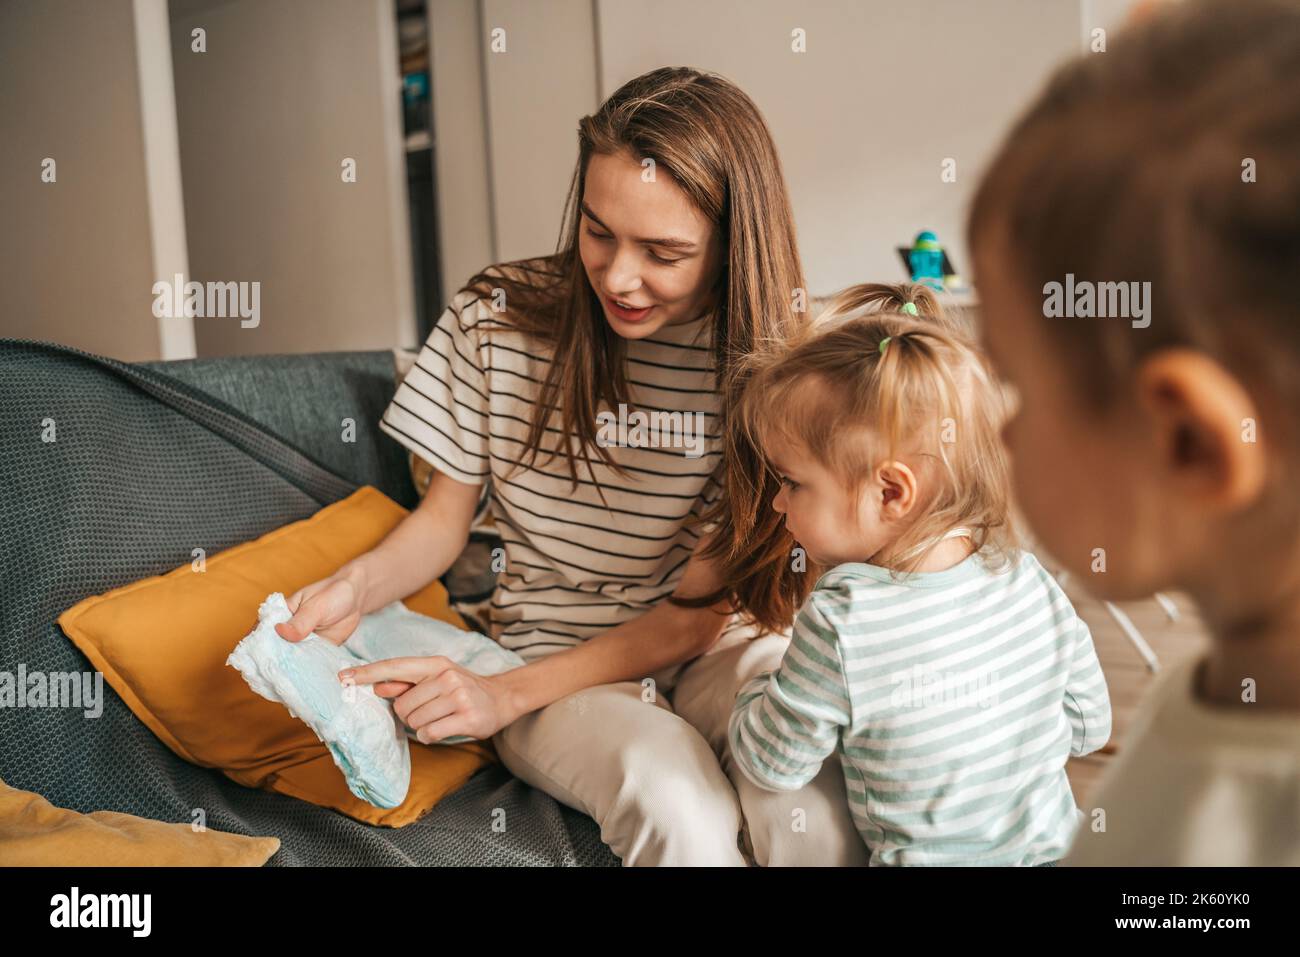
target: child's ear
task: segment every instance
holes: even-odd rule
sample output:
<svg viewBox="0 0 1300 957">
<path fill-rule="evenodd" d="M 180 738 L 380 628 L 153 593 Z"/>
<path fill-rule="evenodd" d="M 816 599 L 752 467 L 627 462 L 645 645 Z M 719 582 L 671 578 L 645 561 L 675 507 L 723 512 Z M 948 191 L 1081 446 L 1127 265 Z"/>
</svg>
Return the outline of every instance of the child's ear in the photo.
<svg viewBox="0 0 1300 957">
<path fill-rule="evenodd" d="M 1266 479 L 1266 453 L 1258 437 L 1258 412 L 1250 395 L 1235 376 L 1207 355 L 1190 349 L 1176 348 L 1157 352 L 1140 362 L 1136 382 L 1138 400 L 1153 423 L 1161 467 L 1175 489 L 1194 498 L 1200 505 L 1224 511 L 1236 511 L 1251 505 L 1263 491 Z"/>
<path fill-rule="evenodd" d="M 896 521 L 906 517 L 917 502 L 917 483 L 915 475 L 907 465 L 898 461 L 889 461 L 878 466 L 876 474 L 880 497 L 880 511 L 883 519 Z"/>
</svg>

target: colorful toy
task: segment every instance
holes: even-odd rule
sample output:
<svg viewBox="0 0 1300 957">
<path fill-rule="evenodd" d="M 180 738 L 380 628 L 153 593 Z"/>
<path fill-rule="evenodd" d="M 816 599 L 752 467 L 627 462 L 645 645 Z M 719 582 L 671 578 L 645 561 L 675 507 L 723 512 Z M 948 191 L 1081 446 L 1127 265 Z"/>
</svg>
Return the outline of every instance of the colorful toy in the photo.
<svg viewBox="0 0 1300 957">
<path fill-rule="evenodd" d="M 912 281 L 924 284 L 939 291 L 944 290 L 943 259 L 943 251 L 934 233 L 928 230 L 923 230 L 917 234 L 908 256 Z"/>
</svg>

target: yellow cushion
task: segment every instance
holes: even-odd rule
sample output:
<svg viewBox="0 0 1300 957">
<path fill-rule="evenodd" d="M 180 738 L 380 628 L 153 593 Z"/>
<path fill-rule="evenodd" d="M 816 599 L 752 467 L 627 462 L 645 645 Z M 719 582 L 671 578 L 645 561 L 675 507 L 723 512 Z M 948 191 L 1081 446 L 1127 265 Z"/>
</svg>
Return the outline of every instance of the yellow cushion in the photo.
<svg viewBox="0 0 1300 957">
<path fill-rule="evenodd" d="M 378 545 L 408 512 L 373 487 L 365 487 L 309 517 L 208 558 L 202 573 L 190 565 L 84 600 L 60 616 L 59 625 L 137 716 L 175 753 L 192 764 L 219 769 L 238 784 L 271 790 L 334 809 L 365 823 L 397 827 L 413 822 L 495 757 L 490 741 L 448 745 L 423 745 L 411 740 L 411 785 L 406 799 L 398 808 L 380 809 L 353 795 L 325 745 L 281 704 L 268 701 L 253 692 L 238 671 L 224 663 L 232 648 L 256 625 L 258 604 L 272 591 L 290 595 L 303 586 L 333 574 L 341 565 Z M 436 581 L 403 602 L 412 610 L 466 627 L 449 605 L 446 590 Z"/>
<path fill-rule="evenodd" d="M 189 822 L 162 822 L 113 811 L 98 811 L 87 814 L 57 807 L 36 793 L 14 789 L 0 780 L 0 862 L 10 866 L 261 866 L 279 849 L 280 841 L 277 837 L 250 837 L 208 829 L 196 831 Z"/>
</svg>

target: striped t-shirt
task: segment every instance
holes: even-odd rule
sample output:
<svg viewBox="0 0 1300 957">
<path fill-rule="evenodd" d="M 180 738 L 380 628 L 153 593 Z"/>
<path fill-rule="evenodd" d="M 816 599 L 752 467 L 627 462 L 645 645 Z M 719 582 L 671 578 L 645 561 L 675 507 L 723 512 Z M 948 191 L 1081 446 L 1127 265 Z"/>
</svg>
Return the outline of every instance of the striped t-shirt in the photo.
<svg viewBox="0 0 1300 957">
<path fill-rule="evenodd" d="M 1031 553 L 1022 552 L 1011 568 L 992 574 L 977 553 L 951 569 L 894 580 L 887 569 L 863 563 L 843 563 L 821 577 L 795 622 L 791 644 L 777 670 L 756 676 L 741 689 L 729 725 L 729 745 L 737 764 L 758 786 L 793 791 L 810 782 L 832 751 L 839 753 L 853 819 L 876 865 L 1037 865 L 1062 858 L 1081 819 L 1064 769 L 1068 756 L 1088 754 L 1105 744 L 1112 728 L 1108 690 L 1087 628 L 1057 584 Z"/>
<path fill-rule="evenodd" d="M 620 475 L 592 455 L 599 491 L 579 458 L 577 488 L 573 489 L 564 458 L 547 458 L 560 429 L 551 426 L 544 449 L 530 468 L 519 471 L 533 410 L 549 361 L 550 348 L 512 326 L 508 312 L 493 311 L 492 301 L 462 290 L 441 317 L 382 417 L 381 429 L 442 472 L 464 483 L 488 484 L 491 513 L 506 554 L 490 606 L 488 631 L 503 645 L 530 661 L 560 651 L 644 613 L 673 592 L 703 530 L 688 525 L 721 494 L 716 475 L 721 458 L 719 405 L 711 349 L 711 316 L 659 329 L 650 338 L 625 341 L 631 404 L 623 410 L 599 407 L 600 440 L 627 475 Z"/>
</svg>

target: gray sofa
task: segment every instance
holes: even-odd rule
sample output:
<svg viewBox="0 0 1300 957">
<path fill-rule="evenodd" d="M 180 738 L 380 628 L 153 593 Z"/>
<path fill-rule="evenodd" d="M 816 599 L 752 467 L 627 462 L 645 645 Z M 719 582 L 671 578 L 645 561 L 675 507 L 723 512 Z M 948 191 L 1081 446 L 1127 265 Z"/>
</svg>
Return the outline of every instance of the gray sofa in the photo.
<svg viewBox="0 0 1300 957">
<path fill-rule="evenodd" d="M 56 625 L 57 615 L 83 598 L 184 564 L 196 544 L 214 553 L 311 514 L 362 484 L 371 484 L 409 509 L 417 501 L 402 450 L 376 427 L 395 386 L 391 353 L 371 352 L 213 359 L 131 365 L 32 340 L 0 340 L 0 670 L 88 671 L 90 666 Z M 417 822 L 401 829 L 377 828 L 286 796 L 241 787 L 215 771 L 187 764 L 161 743 L 105 684 L 103 715 L 91 720 L 74 708 L 0 709 L 0 777 L 13 787 L 38 792 L 55 804 L 86 812 L 107 808 L 168 821 L 189 821 L 194 808 L 204 809 L 209 827 L 245 834 L 279 836 L 282 844 L 271 865 L 618 865 L 592 820 L 519 781 L 498 764 L 485 769 Z M 356 442 L 340 441 L 343 419 L 356 422 Z M 492 829 L 496 808 L 505 811 L 505 832 Z"/>
</svg>

